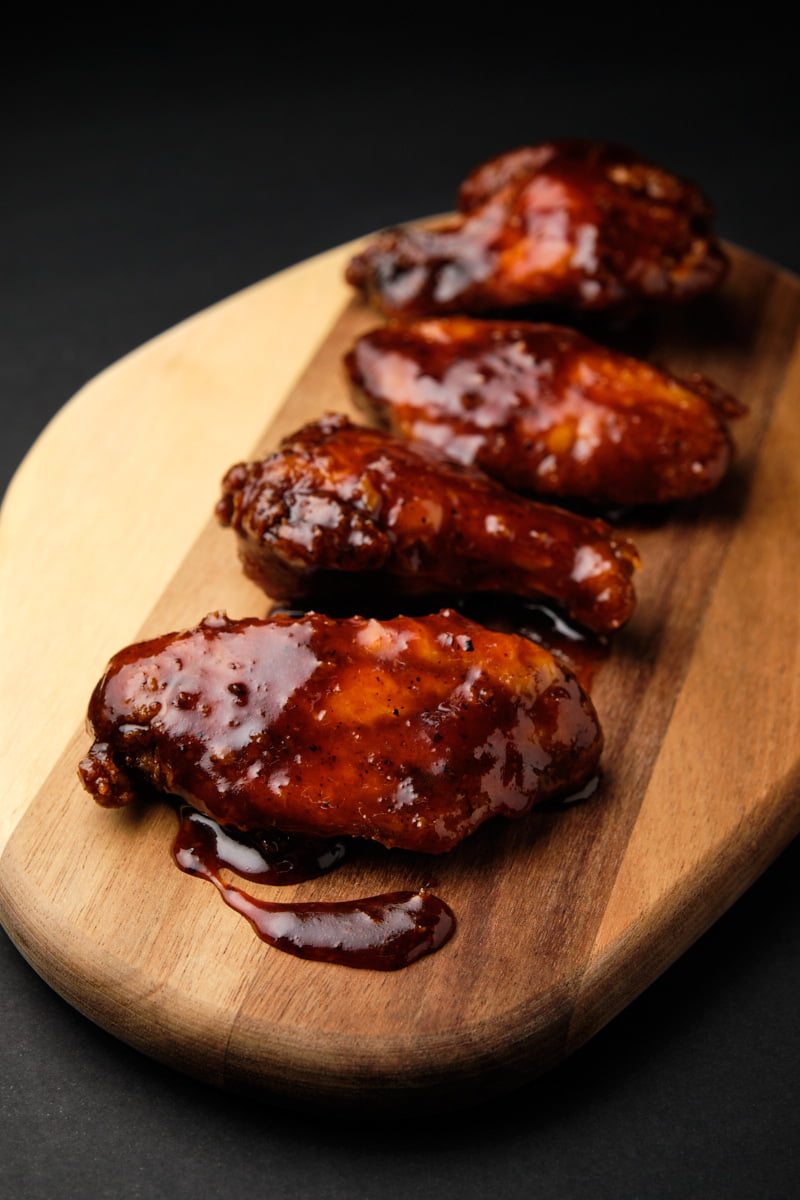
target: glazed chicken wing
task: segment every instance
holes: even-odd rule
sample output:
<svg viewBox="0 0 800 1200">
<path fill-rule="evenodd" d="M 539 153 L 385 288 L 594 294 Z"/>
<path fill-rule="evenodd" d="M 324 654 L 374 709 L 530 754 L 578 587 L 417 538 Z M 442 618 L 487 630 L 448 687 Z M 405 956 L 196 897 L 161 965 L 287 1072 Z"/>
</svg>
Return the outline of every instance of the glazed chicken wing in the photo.
<svg viewBox="0 0 800 1200">
<path fill-rule="evenodd" d="M 716 287 L 727 269 L 727 259 L 711 229 L 711 208 L 696 186 L 648 163 L 627 147 L 574 139 L 563 139 L 506 153 L 477 168 L 461 185 L 458 215 L 437 226 L 411 225 L 382 232 L 348 264 L 346 279 L 385 315 L 405 318 L 457 312 L 476 313 L 541 303 L 577 310 L 629 309 L 650 301 L 684 301 Z"/>
<path fill-rule="evenodd" d="M 347 595 L 422 595 L 439 593 L 500 592 L 553 600 L 575 620 L 595 632 L 607 632 L 622 625 L 630 617 L 636 599 L 631 578 L 638 559 L 633 544 L 604 523 L 517 496 L 478 470 L 454 463 L 435 448 L 413 446 L 380 430 L 357 426 L 341 415 L 329 415 L 286 438 L 278 450 L 263 461 L 236 465 L 227 473 L 217 511 L 220 521 L 237 532 L 243 569 L 275 600 L 296 602 Z"/>
<path fill-rule="evenodd" d="M 88 717 L 96 740 L 79 768 L 84 785 L 102 806 L 120 806 L 132 801 L 145 783 L 186 800 L 224 825 L 328 836 L 351 835 L 430 854 L 447 851 L 491 816 L 521 817 L 535 804 L 581 789 L 595 774 L 603 740 L 593 706 L 576 681 L 547 651 L 520 636 L 491 632 L 452 611 L 418 619 L 399 618 L 386 622 L 357 618 L 336 620 L 315 614 L 234 622 L 216 613 L 195 628 L 129 647 L 114 657 L 92 695 Z"/>
<path fill-rule="evenodd" d="M 461 463 L 474 464 L 512 489 L 563 498 L 580 498 L 599 504 L 657 503 L 697 496 L 715 488 L 728 468 L 733 450 L 726 419 L 744 411 L 737 401 L 699 374 L 683 381 L 640 360 L 604 348 L 579 333 L 561 326 L 444 316 L 410 323 L 391 323 L 362 336 L 345 359 L 358 404 L 393 433 L 437 447 Z"/>
</svg>

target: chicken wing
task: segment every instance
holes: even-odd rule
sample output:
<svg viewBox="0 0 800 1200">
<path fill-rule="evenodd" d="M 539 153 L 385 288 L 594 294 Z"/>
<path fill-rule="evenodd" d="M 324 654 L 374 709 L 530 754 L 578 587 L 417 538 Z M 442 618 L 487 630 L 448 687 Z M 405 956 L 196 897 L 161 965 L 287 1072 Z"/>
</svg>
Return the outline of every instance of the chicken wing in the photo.
<svg viewBox="0 0 800 1200">
<path fill-rule="evenodd" d="M 607 349 L 569 328 L 546 324 L 442 316 L 409 324 L 394 322 L 361 336 L 345 360 L 358 404 L 396 435 L 433 445 L 461 463 L 474 464 L 512 489 L 563 498 L 580 498 L 598 504 L 629 505 L 685 499 L 707 493 L 719 483 L 731 462 L 732 444 L 726 420 L 745 411 L 735 399 L 698 374 L 683 381 L 640 360 Z"/>
<path fill-rule="evenodd" d="M 716 287 L 724 276 L 728 261 L 711 229 L 712 209 L 697 187 L 646 161 L 624 146 L 567 138 L 502 154 L 479 167 L 460 186 L 458 215 L 437 225 L 414 225 L 383 231 L 349 262 L 346 279 L 385 315 L 405 318 L 457 312 L 475 313 L 542 303 L 577 310 L 629 309 L 647 301 L 684 301 Z"/>
<path fill-rule="evenodd" d="M 90 699 L 89 718 L 95 741 L 79 769 L 85 787 L 104 807 L 128 804 L 148 785 L 188 801 L 223 825 L 329 836 L 349 835 L 432 854 L 447 851 L 492 816 L 520 817 L 536 804 L 583 788 L 596 772 L 603 740 L 593 706 L 576 681 L 549 653 L 524 637 L 492 632 L 454 612 L 444 611 L 421 619 L 333 619 L 315 614 L 231 621 L 219 613 L 207 617 L 198 627 L 125 648 L 113 658 Z"/>
<path fill-rule="evenodd" d="M 517 496 L 476 469 L 455 464 L 435 448 L 413 446 L 382 431 L 358 426 L 342 415 L 331 414 L 286 438 L 279 449 L 263 461 L 236 465 L 227 473 L 216 512 L 221 522 L 235 530 L 244 571 L 275 600 L 303 602 L 354 595 L 363 606 L 365 589 L 373 597 L 498 592 L 552 600 L 580 624 L 600 634 L 622 626 L 636 604 L 632 575 L 638 560 L 634 545 L 605 523 Z"/>
</svg>

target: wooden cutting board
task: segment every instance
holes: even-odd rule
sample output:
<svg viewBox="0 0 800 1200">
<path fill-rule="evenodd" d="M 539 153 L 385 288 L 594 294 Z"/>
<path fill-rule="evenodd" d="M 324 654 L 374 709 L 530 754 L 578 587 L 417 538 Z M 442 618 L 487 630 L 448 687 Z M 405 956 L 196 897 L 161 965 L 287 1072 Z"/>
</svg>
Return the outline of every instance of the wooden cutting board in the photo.
<svg viewBox="0 0 800 1200">
<path fill-rule="evenodd" d="M 89 744 L 82 721 L 90 692 L 111 653 L 133 640 L 192 625 L 213 609 L 238 617 L 265 612 L 265 599 L 239 572 L 232 535 L 210 517 L 227 466 L 271 449 L 280 436 L 327 409 L 351 411 L 340 359 L 354 337 L 377 322 L 341 282 L 352 247 L 342 247 L 246 290 L 154 340 L 92 381 L 57 416 L 24 462 L 7 496 L 0 529 L 3 760 L 0 806 L 0 917 L 21 952 L 50 985 L 91 1019 L 141 1051 L 213 1084 L 310 1105 L 358 1106 L 366 1113 L 460 1103 L 517 1085 L 575 1050 L 647 986 L 740 895 L 800 829 L 800 360 L 797 347 L 800 283 L 738 249 L 722 294 L 619 335 L 616 343 L 677 371 L 703 370 L 750 405 L 749 416 L 736 423 L 737 465 L 717 494 L 634 532 L 643 558 L 637 615 L 619 636 L 592 689 L 606 735 L 604 784 L 590 803 L 484 829 L 448 856 L 433 861 L 402 852 L 368 854 L 327 877 L 278 892 L 247 885 L 255 894 L 325 900 L 417 887 L 430 878 L 458 916 L 458 930 L 448 946 L 406 970 L 386 974 L 298 960 L 266 947 L 206 883 L 179 873 L 170 856 L 177 821 L 170 807 L 105 812 L 91 801 L 78 784 L 75 765 Z"/>
</svg>

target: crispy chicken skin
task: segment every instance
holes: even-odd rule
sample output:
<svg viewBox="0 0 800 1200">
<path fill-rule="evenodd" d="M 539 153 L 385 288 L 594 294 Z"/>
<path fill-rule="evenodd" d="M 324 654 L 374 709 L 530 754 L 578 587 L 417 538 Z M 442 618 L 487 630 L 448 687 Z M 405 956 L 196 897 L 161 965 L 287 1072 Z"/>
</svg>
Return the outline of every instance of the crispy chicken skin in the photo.
<svg viewBox="0 0 800 1200">
<path fill-rule="evenodd" d="M 88 716 L 95 741 L 79 769 L 85 787 L 101 805 L 115 807 L 131 802 L 146 784 L 186 800 L 224 825 L 331 836 L 350 835 L 435 854 L 449 850 L 491 816 L 520 817 L 536 804 L 581 789 L 595 774 L 603 740 L 593 707 L 575 679 L 548 652 L 525 638 L 491 631 L 448 610 L 421 619 L 398 618 L 384 622 L 357 617 L 337 620 L 316 614 L 233 621 L 214 613 L 195 628 L 128 647 L 113 657 L 91 699 Z"/>
<path fill-rule="evenodd" d="M 580 498 L 598 504 L 635 505 L 691 498 L 712 490 L 726 473 L 733 451 L 726 419 L 744 411 L 737 401 L 699 374 L 682 380 L 642 361 L 602 347 L 580 333 L 560 326 L 453 316 L 408 323 L 393 322 L 361 336 L 345 360 L 358 405 L 396 435 L 435 446 L 459 462 L 476 465 L 512 489 L 558 498 Z"/>
<path fill-rule="evenodd" d="M 631 310 L 645 302 L 686 301 L 717 286 L 726 272 L 727 259 L 711 229 L 712 209 L 697 187 L 644 160 L 625 146 L 574 139 L 562 139 L 505 153 L 472 171 L 460 188 L 458 215 L 435 226 L 414 225 L 383 231 L 352 259 L 345 274 L 349 283 L 386 316 L 407 318 L 456 312 L 475 313 L 538 304 L 581 310 Z"/>
<path fill-rule="evenodd" d="M 497 592 L 553 601 L 581 625 L 601 634 L 620 627 L 630 617 L 636 601 L 631 575 L 638 564 L 635 546 L 607 524 L 518 496 L 476 469 L 451 462 L 439 449 L 412 445 L 385 432 L 356 425 L 343 415 L 331 414 L 287 437 L 277 451 L 262 461 L 236 465 L 225 475 L 217 517 L 236 532 L 243 570 L 276 601 L 305 602 L 367 593 L 372 597 Z"/>
</svg>

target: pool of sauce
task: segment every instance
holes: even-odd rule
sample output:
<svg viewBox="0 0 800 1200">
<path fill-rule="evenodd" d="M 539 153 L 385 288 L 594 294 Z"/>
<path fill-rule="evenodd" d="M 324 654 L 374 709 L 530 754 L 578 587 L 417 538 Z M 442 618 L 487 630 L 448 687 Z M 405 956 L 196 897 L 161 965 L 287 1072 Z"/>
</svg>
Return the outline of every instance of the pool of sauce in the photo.
<svg viewBox="0 0 800 1200">
<path fill-rule="evenodd" d="M 328 962 L 356 968 L 389 971 L 398 970 L 439 949 L 451 938 L 455 928 L 454 914 L 442 900 L 425 889 L 395 892 L 348 901 L 283 903 L 256 898 L 222 879 L 220 872 L 224 867 L 254 882 L 282 885 L 317 877 L 339 865 L 346 856 L 348 844 L 345 839 L 328 840 L 272 831 L 253 833 L 221 828 L 213 819 L 186 805 L 179 810 L 180 823 L 172 854 L 180 870 L 211 882 L 227 905 L 247 919 L 259 937 L 274 948 L 302 958 Z"/>
</svg>

